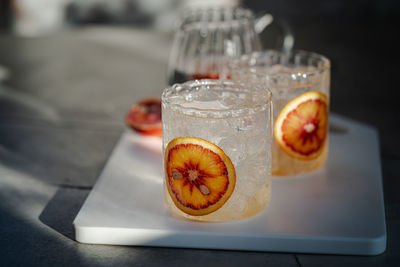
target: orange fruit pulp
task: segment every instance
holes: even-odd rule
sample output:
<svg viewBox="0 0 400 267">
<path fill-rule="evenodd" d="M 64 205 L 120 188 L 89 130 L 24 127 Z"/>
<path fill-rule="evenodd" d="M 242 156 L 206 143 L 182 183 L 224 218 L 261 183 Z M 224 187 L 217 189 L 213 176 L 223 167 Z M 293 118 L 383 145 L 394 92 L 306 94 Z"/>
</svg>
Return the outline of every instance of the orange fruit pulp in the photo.
<svg viewBox="0 0 400 267">
<path fill-rule="evenodd" d="M 236 180 L 236 176 L 235 169 L 231 161 L 219 147 L 205 140 L 199 138 L 185 137 L 172 139 L 166 147 L 164 159 L 165 185 L 168 191 L 170 197 L 177 208 L 188 215 L 195 216 L 200 216 L 209 214 L 221 208 L 230 197 L 234 191 Z"/>
<path fill-rule="evenodd" d="M 323 93 L 311 91 L 303 94 L 290 101 L 281 111 L 275 122 L 274 132 L 276 143 L 273 147 L 273 175 L 291 175 L 309 171 L 315 169 L 323 164 L 327 158 L 328 146 L 328 99 Z"/>
</svg>

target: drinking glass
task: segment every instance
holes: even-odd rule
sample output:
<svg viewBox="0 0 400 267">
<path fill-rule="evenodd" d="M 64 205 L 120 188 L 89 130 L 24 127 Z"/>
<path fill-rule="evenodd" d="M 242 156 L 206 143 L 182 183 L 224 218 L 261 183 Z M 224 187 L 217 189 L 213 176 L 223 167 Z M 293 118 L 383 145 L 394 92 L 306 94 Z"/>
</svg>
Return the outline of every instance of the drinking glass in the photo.
<svg viewBox="0 0 400 267">
<path fill-rule="evenodd" d="M 273 18 L 270 14 L 265 14 L 259 18 L 255 18 L 253 14 L 250 10 L 241 8 L 220 8 L 203 8 L 187 11 L 176 29 L 173 43 L 169 59 L 168 70 L 168 82 L 170 85 L 196 79 L 218 79 L 229 78 L 229 62 L 234 58 L 257 51 L 261 51 L 261 45 L 259 37 L 259 33 L 272 22 Z M 290 50 L 293 44 L 293 38 L 288 28 L 281 24 L 282 32 L 284 36 L 284 40 L 283 47 Z"/>
<path fill-rule="evenodd" d="M 165 199 L 170 213 L 179 217 L 197 221 L 227 221 L 245 218 L 253 215 L 264 209 L 270 201 L 271 159 L 271 141 L 272 136 L 271 127 L 271 94 L 265 86 L 255 85 L 249 85 L 229 80 L 198 80 L 175 85 L 165 89 L 162 95 L 162 113 Z"/>
<path fill-rule="evenodd" d="M 271 89 L 274 112 L 274 140 L 272 144 L 272 174 L 278 176 L 296 175 L 314 170 L 323 165 L 328 157 L 328 143 L 329 135 L 328 129 L 330 82 L 330 61 L 325 57 L 315 53 L 303 51 L 295 51 L 287 53 L 274 50 L 269 50 L 244 56 L 233 64 L 232 71 L 232 79 L 250 83 L 262 83 Z"/>
</svg>

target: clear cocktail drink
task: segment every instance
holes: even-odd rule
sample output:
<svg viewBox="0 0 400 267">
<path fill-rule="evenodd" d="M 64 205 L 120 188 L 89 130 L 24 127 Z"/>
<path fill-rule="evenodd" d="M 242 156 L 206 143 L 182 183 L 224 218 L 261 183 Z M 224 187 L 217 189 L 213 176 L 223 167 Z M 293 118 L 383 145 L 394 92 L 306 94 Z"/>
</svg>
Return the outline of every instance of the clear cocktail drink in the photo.
<svg viewBox="0 0 400 267">
<path fill-rule="evenodd" d="M 163 143 L 165 179 L 165 197 L 168 208 L 172 213 L 189 219 L 203 221 L 227 221 L 245 218 L 253 215 L 264 209 L 269 202 L 271 189 L 270 185 L 271 173 L 271 142 L 272 138 L 271 123 L 271 94 L 264 86 L 248 85 L 232 81 L 210 80 L 202 80 L 178 84 L 164 90 L 162 99 Z"/>
<path fill-rule="evenodd" d="M 312 171 L 325 163 L 328 155 L 328 125 L 329 103 L 330 69 L 330 63 L 328 59 L 315 53 L 297 51 L 289 54 L 272 50 L 260 53 L 256 53 L 244 57 L 236 64 L 232 71 L 232 78 L 243 82 L 266 84 L 273 94 L 274 124 L 274 140 L 272 144 L 272 174 L 278 176 L 295 175 Z"/>
</svg>

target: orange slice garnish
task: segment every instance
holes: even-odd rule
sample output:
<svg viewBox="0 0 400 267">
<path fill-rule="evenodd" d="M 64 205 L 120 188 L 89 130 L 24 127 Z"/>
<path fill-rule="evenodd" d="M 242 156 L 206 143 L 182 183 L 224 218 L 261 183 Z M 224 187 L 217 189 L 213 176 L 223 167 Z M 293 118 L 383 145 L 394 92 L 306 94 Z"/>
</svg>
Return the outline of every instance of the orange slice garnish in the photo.
<svg viewBox="0 0 400 267">
<path fill-rule="evenodd" d="M 324 143 L 326 142 L 328 129 L 328 100 L 326 96 L 319 92 L 307 92 L 297 97 L 288 103 L 281 111 L 275 123 L 275 139 L 283 151 L 288 155 L 294 158 L 305 160 L 311 160 L 316 158 L 321 154 Z"/>
<path fill-rule="evenodd" d="M 231 195 L 235 187 L 236 177 L 234 166 L 228 156 L 217 146 L 203 139 L 188 137 L 182 137 L 171 140 L 166 147 L 164 161 L 166 184 L 169 193 L 177 208 L 190 215 L 199 216 L 209 214 L 221 208 Z"/>
</svg>

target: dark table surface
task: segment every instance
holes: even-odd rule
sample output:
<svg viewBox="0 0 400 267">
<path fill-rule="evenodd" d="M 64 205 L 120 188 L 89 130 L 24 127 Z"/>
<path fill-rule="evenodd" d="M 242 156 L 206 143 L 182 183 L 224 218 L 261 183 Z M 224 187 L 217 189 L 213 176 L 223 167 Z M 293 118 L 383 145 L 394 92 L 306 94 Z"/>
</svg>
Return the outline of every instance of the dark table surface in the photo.
<svg viewBox="0 0 400 267">
<path fill-rule="evenodd" d="M 397 29 L 390 22 L 368 23 L 357 21 L 351 22 L 331 19 L 320 23 L 310 20 L 293 21 L 297 48 L 319 52 L 332 60 L 331 111 L 374 126 L 379 130 L 387 228 L 387 250 L 383 254 L 371 257 L 358 256 L 297 254 L 141 247 L 94 245 L 81 244 L 74 241 L 72 222 L 95 182 L 124 128 L 123 118 L 132 103 L 149 96 L 158 96 L 165 85 L 165 70 L 171 38 L 167 35 L 150 30 L 113 27 L 91 27 L 62 31 L 56 34 L 38 38 L 23 38 L 4 33 L 0 35 L 0 65 L 7 66 L 11 75 L 0 87 L 0 265 L 41 266 L 100 266 L 123 265 L 200 266 L 276 266 L 339 266 L 397 266 L 400 259 L 400 195 L 398 191 L 400 183 L 400 136 L 398 100 L 394 81 L 400 70 L 394 54 L 397 45 L 392 35 Z"/>
</svg>

